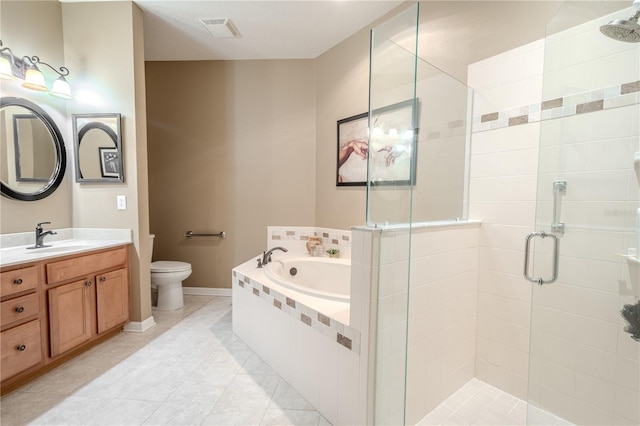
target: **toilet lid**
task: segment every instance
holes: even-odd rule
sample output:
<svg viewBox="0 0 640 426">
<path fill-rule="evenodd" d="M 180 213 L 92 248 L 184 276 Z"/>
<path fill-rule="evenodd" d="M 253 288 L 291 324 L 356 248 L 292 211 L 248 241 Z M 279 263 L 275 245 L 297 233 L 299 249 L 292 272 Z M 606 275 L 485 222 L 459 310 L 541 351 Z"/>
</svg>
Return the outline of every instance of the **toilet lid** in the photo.
<svg viewBox="0 0 640 426">
<path fill-rule="evenodd" d="M 152 262 L 150 268 L 151 272 L 178 272 L 185 271 L 191 269 L 191 264 L 185 262 L 175 261 L 156 261 Z"/>
</svg>

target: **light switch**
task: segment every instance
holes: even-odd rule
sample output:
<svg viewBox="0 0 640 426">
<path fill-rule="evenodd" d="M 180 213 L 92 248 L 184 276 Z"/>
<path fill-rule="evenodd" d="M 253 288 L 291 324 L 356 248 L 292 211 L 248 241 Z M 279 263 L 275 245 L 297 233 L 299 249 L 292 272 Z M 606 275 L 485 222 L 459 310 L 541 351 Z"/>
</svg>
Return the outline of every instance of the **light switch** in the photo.
<svg viewBox="0 0 640 426">
<path fill-rule="evenodd" d="M 126 196 L 124 195 L 118 195 L 117 198 L 117 209 L 120 210 L 125 210 L 127 209 L 126 202 Z"/>
</svg>

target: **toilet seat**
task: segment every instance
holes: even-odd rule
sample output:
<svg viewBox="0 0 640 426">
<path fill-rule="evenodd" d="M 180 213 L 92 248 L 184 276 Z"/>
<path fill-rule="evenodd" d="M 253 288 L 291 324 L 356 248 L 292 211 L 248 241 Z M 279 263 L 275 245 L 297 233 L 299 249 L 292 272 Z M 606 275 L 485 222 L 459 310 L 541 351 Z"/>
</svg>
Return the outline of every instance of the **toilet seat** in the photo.
<svg viewBox="0 0 640 426">
<path fill-rule="evenodd" d="M 162 273 L 181 272 L 186 271 L 191 269 L 191 264 L 185 262 L 175 261 L 156 261 L 151 263 L 150 268 L 150 272 Z"/>
</svg>

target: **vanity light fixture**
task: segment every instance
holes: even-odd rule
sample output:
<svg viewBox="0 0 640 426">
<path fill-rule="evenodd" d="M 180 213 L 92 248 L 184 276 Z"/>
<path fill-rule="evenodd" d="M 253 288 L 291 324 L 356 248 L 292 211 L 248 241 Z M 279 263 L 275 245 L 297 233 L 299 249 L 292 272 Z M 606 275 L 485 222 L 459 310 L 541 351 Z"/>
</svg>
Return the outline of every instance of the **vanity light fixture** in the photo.
<svg viewBox="0 0 640 426">
<path fill-rule="evenodd" d="M 57 69 L 47 63 L 41 61 L 38 56 L 24 56 L 21 58 L 16 57 L 9 47 L 4 47 L 0 39 L 0 78 L 7 79 L 18 79 L 23 80 L 22 86 L 29 89 L 37 91 L 45 91 L 54 96 L 66 99 L 72 99 L 70 86 L 65 77 L 69 75 L 69 70 L 65 67 L 61 67 Z M 56 73 L 58 77 L 53 83 L 51 90 L 46 85 L 44 76 L 40 70 L 39 65 L 44 65 L 48 67 Z"/>
</svg>

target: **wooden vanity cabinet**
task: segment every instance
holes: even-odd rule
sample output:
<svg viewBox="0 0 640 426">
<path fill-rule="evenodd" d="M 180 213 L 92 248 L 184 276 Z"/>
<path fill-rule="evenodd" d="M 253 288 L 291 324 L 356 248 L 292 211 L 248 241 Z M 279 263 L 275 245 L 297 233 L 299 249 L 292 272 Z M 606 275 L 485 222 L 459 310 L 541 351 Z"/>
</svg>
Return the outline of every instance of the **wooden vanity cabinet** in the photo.
<svg viewBox="0 0 640 426">
<path fill-rule="evenodd" d="M 129 249 L 127 245 L 90 253 L 71 255 L 5 268 L 0 271 L 1 363 L 0 369 L 2 393 L 12 390 L 29 380 L 76 355 L 120 331 L 130 316 Z"/>
<path fill-rule="evenodd" d="M 129 280 L 126 248 L 121 248 L 116 250 L 53 262 L 46 265 L 47 277 L 47 292 L 49 308 L 50 348 L 52 357 L 56 357 L 128 321 L 129 317 Z"/>
</svg>

